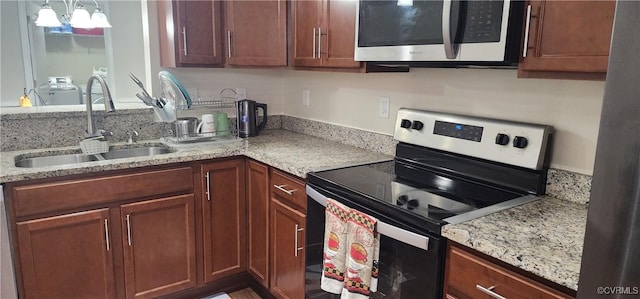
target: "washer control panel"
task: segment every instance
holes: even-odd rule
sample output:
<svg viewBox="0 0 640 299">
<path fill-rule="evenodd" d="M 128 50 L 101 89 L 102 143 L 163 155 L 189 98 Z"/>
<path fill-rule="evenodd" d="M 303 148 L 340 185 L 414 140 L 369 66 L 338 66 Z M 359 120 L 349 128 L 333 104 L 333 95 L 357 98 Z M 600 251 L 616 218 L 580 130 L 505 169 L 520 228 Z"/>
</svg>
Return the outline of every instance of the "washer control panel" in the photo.
<svg viewBox="0 0 640 299">
<path fill-rule="evenodd" d="M 398 141 L 474 157 L 493 161 L 537 170 L 541 169 L 547 155 L 547 145 L 554 130 L 552 126 L 528 123 L 436 112 L 430 111 L 402 108 L 398 111 L 394 138 Z"/>
</svg>

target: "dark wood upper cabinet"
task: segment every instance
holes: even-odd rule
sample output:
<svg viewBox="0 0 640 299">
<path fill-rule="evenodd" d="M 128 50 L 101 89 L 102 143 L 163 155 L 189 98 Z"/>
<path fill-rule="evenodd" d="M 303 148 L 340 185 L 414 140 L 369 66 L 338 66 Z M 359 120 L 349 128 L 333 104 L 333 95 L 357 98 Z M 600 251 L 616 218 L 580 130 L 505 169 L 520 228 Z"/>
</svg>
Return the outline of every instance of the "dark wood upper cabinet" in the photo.
<svg viewBox="0 0 640 299">
<path fill-rule="evenodd" d="M 248 272 L 261 284 L 267 289 L 269 286 L 269 203 L 269 166 L 251 160 L 246 163 L 247 187 L 247 214 L 248 228 L 247 232 L 248 246 Z"/>
<path fill-rule="evenodd" d="M 325 67 L 348 68 L 359 68 L 361 64 L 354 60 L 355 35 L 356 1 L 325 0 L 311 1 L 301 1 L 292 1 L 291 18 L 293 27 L 292 32 L 293 45 L 292 54 L 292 65 L 304 67 Z"/>
<path fill-rule="evenodd" d="M 525 23 L 524 44 L 527 48 L 526 56 L 521 59 L 519 68 L 521 77 L 527 77 L 526 72 L 567 72 L 590 73 L 606 73 L 607 67 L 615 6 L 615 1 L 611 0 L 597 1 L 562 1 L 532 0 L 529 4 L 531 8 L 531 15 L 529 19 L 529 29 L 527 33 Z"/>
<path fill-rule="evenodd" d="M 360 67 L 360 61 L 354 61 L 356 17 L 357 1 L 326 0 L 324 2 L 326 14 L 324 15 L 325 19 L 324 25 L 327 30 L 327 34 L 321 37 L 324 38 L 322 46 L 322 54 L 323 66 L 356 68 Z"/>
<path fill-rule="evenodd" d="M 225 1 L 226 43 L 226 59 L 228 65 L 241 66 L 287 66 L 287 27 L 287 0 L 270 0 L 268 1 Z"/>
<path fill-rule="evenodd" d="M 204 260 L 205 282 L 211 282 L 230 275 L 244 272 L 246 267 L 245 184 L 244 159 L 237 159 L 217 162 L 203 163 L 201 169 L 201 176 L 204 180 L 202 193 Z"/>
<path fill-rule="evenodd" d="M 121 220 L 123 240 L 125 285 L 127 298 L 152 298 L 196 286 L 197 281 L 196 276 L 195 225 L 194 200 L 194 194 L 190 194 L 121 205 Z"/>
<path fill-rule="evenodd" d="M 109 209 L 101 209 L 21 222 L 17 223 L 20 262 L 24 291 L 22 295 L 27 298 L 115 298 L 113 259 L 113 244 L 109 241 L 112 237 L 112 226 L 109 220 Z"/>
<path fill-rule="evenodd" d="M 199 66 L 210 66 L 223 65 L 222 38 L 221 1 L 214 1 L 174 0 L 172 1 L 158 1 L 158 17 L 161 67 Z"/>
</svg>

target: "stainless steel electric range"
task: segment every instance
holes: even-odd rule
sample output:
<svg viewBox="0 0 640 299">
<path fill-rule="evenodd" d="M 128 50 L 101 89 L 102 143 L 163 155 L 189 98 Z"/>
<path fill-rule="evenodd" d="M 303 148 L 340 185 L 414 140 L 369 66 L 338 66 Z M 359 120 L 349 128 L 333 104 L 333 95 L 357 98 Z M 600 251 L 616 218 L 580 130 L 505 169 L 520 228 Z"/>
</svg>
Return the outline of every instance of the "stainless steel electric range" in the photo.
<svg viewBox="0 0 640 299">
<path fill-rule="evenodd" d="M 320 289 L 324 227 L 324 206 L 328 197 L 368 214 L 378 219 L 377 229 L 381 236 L 378 292 L 373 294 L 372 298 L 442 298 L 446 240 L 440 233 L 443 224 L 462 222 L 538 199 L 545 191 L 547 169 L 549 164 L 551 140 L 553 130 L 551 126 L 450 114 L 402 108 L 398 113 L 394 137 L 398 142 L 395 159 L 391 161 L 308 173 L 306 190 L 308 195 L 306 249 L 306 298 L 339 298 Z"/>
</svg>

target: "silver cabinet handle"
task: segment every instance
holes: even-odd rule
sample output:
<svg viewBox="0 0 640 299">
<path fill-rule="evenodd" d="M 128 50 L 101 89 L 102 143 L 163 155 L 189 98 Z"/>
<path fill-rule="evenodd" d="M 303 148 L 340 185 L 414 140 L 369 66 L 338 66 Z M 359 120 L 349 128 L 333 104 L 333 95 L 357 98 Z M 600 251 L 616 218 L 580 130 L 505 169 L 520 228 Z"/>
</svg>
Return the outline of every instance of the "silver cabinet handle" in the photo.
<svg viewBox="0 0 640 299">
<path fill-rule="evenodd" d="M 313 38 L 312 55 L 313 59 L 316 59 L 316 29 L 314 26 L 313 31 Z"/>
<path fill-rule="evenodd" d="M 206 180 L 207 189 L 206 190 L 207 200 L 210 201 L 211 201 L 210 183 L 210 172 L 207 172 L 205 176 Z"/>
<path fill-rule="evenodd" d="M 444 0 L 443 3 L 443 18 L 442 16 L 443 43 L 445 50 L 445 54 L 447 59 L 455 59 L 457 55 L 457 50 L 451 38 L 451 17 L 450 19 L 451 11 L 451 6 L 452 0 Z"/>
<path fill-rule="evenodd" d="M 529 4 L 527 7 L 526 23 L 525 28 L 524 44 L 523 49 L 523 59 L 527 57 L 529 38 L 529 32 L 530 28 L 531 16 L 532 6 Z"/>
<path fill-rule="evenodd" d="M 231 32 L 229 31 L 227 31 L 227 36 L 228 52 L 228 56 L 230 59 L 232 55 L 231 52 Z"/>
<path fill-rule="evenodd" d="M 185 56 L 189 55 L 188 54 L 187 49 L 187 40 L 186 31 L 186 27 L 183 26 L 182 28 L 183 42 L 183 51 Z"/>
<path fill-rule="evenodd" d="M 130 218 L 130 214 L 126 215 L 127 233 L 128 245 L 131 246 L 131 231 Z"/>
<path fill-rule="evenodd" d="M 495 287 L 496 286 L 493 286 L 486 288 L 482 286 L 477 284 L 476 287 L 478 290 L 494 298 L 499 299 L 506 299 L 506 297 L 504 297 L 492 291 Z"/>
<path fill-rule="evenodd" d="M 283 188 L 287 185 L 274 185 L 274 187 L 288 194 L 289 195 L 293 195 L 293 192 L 297 191 L 295 189 L 293 190 L 287 190 Z"/>
<path fill-rule="evenodd" d="M 106 250 L 109 251 L 110 251 L 110 245 L 109 234 L 108 219 L 104 219 L 105 234 L 106 246 Z"/>
<path fill-rule="evenodd" d="M 299 226 L 297 223 L 295 226 L 295 234 L 294 238 L 295 244 L 294 244 L 295 251 L 294 256 L 297 257 L 298 257 L 298 253 L 299 251 L 304 249 L 304 247 L 298 247 L 298 233 L 304 230 L 304 228 L 299 228 Z"/>
<path fill-rule="evenodd" d="M 321 51 L 322 47 L 321 44 L 322 36 L 321 27 L 318 27 L 318 53 L 317 58 L 320 59 L 321 59 Z"/>
</svg>

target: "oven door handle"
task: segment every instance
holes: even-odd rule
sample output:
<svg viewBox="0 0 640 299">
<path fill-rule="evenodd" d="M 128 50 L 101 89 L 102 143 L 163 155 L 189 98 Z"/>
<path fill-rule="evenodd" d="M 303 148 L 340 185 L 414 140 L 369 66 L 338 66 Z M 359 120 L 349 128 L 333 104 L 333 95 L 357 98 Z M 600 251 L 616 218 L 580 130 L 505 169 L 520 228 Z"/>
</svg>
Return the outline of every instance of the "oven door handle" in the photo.
<svg viewBox="0 0 640 299">
<path fill-rule="evenodd" d="M 423 236 L 422 235 L 399 228 L 381 221 L 377 221 L 377 229 L 379 233 L 386 236 L 409 245 L 422 249 L 426 251 L 428 250 L 429 241 L 429 237 Z M 306 185 L 306 192 L 307 196 L 311 198 L 318 203 L 325 207 L 328 198 L 317 191 L 308 185 Z"/>
</svg>

